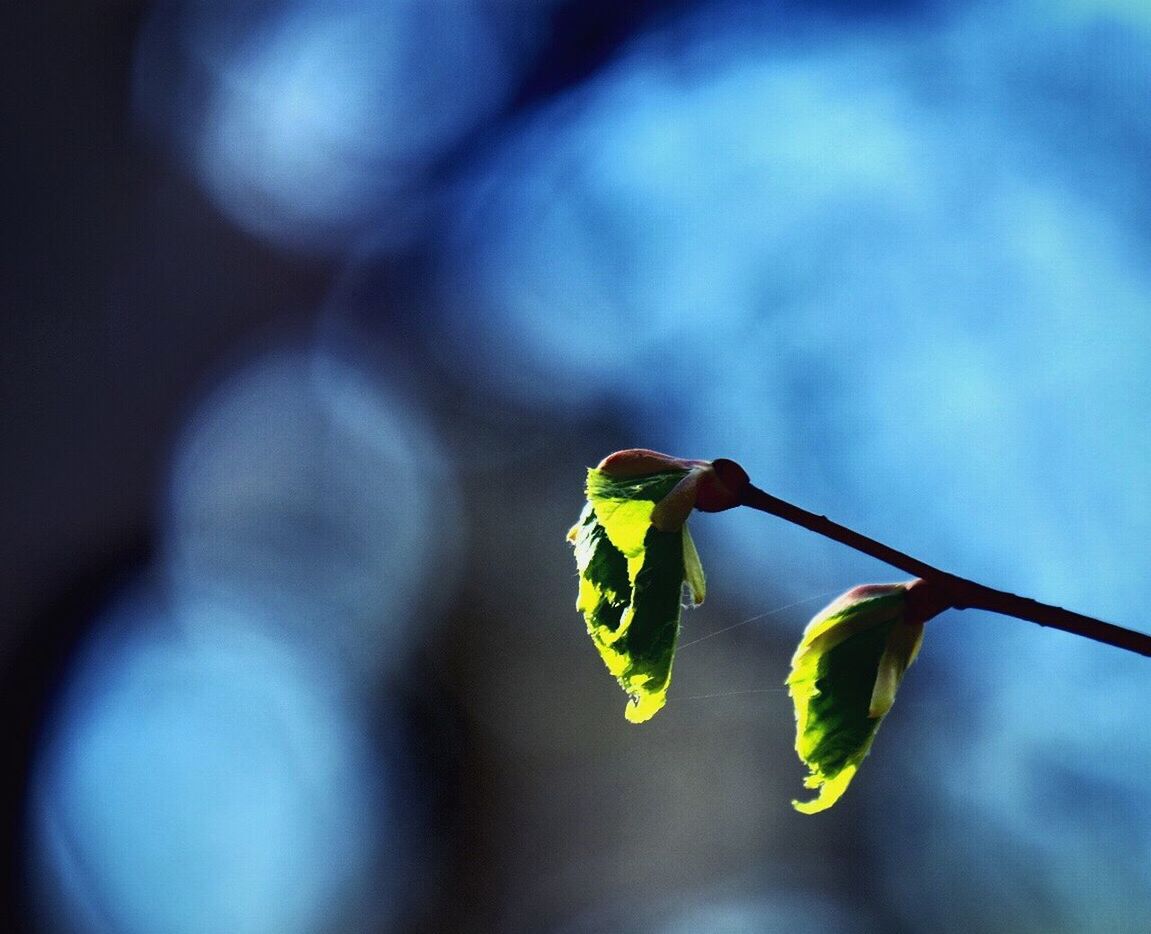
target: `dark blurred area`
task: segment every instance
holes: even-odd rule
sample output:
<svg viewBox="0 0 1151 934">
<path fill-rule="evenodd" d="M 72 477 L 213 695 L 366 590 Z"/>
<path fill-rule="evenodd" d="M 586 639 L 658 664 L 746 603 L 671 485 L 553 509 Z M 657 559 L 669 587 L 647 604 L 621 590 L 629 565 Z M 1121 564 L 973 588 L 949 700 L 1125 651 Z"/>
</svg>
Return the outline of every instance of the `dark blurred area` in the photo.
<svg viewBox="0 0 1151 934">
<path fill-rule="evenodd" d="M 566 532 L 581 508 L 584 468 L 622 446 L 740 460 L 760 485 L 960 574 L 1146 630 L 1151 446 L 1151 12 L 1138 0 L 823 2 L 528 0 L 159 0 L 153 3 L 11 4 L 3 7 L 5 256 L 0 324 L 0 689 L 4 700 L 0 930 L 72 934 L 443 932 L 667 934 L 767 932 L 1138 932 L 1151 912 L 1151 737 L 1147 662 L 1065 635 L 969 612 L 939 619 L 862 774 L 835 810 L 812 818 L 791 811 L 802 777 L 783 677 L 804 623 L 835 593 L 893 572 L 758 514 L 693 518 L 711 596 L 686 618 L 668 708 L 638 728 L 583 630 Z"/>
</svg>

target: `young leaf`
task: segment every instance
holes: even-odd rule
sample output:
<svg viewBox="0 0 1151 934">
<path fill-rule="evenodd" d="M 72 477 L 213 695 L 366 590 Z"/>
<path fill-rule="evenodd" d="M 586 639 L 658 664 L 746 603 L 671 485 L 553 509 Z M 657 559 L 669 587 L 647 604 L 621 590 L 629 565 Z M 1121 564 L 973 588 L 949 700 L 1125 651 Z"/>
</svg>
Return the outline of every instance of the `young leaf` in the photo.
<svg viewBox="0 0 1151 934">
<path fill-rule="evenodd" d="M 704 600 L 705 584 L 699 558 L 684 522 L 693 505 L 682 506 L 684 485 L 698 468 L 694 462 L 650 460 L 654 452 L 638 452 L 648 460 L 624 459 L 624 470 L 607 461 L 588 471 L 586 491 L 588 502 L 568 537 L 574 546 L 580 580 L 577 607 L 584 615 L 588 631 L 606 665 L 630 697 L 625 715 L 630 722 L 643 722 L 651 717 L 665 704 L 684 598 L 695 606 Z M 663 508 L 659 528 L 653 521 L 653 512 L 675 492 L 670 505 Z M 635 473 L 637 469 L 656 470 L 649 473 Z"/>
<path fill-rule="evenodd" d="M 883 718 L 890 709 L 903 674 L 919 652 L 925 620 L 918 611 L 919 600 L 909 613 L 909 590 L 920 583 L 860 586 L 850 590 L 819 613 L 809 624 L 794 656 L 787 684 L 794 702 L 797 725 L 796 751 L 810 771 L 804 785 L 819 792 L 815 800 L 792 803 L 802 813 L 816 813 L 833 805 L 846 789 L 871 746 Z"/>
</svg>

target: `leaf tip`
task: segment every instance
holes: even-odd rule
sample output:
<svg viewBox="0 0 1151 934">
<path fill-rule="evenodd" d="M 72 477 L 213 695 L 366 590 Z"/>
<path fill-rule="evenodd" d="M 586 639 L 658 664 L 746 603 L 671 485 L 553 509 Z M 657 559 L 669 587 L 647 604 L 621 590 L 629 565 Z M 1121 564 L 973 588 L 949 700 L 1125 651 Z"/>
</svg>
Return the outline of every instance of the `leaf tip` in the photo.
<svg viewBox="0 0 1151 934">
<path fill-rule="evenodd" d="M 792 806 L 797 812 L 805 814 L 815 814 L 828 809 L 836 803 L 846 790 L 857 770 L 856 766 L 848 766 L 831 778 L 817 772 L 810 774 L 805 781 L 805 786 L 812 789 L 818 789 L 818 794 L 814 799 L 807 801 L 792 800 Z"/>
<path fill-rule="evenodd" d="M 651 693 L 635 693 L 630 695 L 625 711 L 625 717 L 629 722 L 638 724 L 648 721 L 666 705 L 666 688 L 662 691 Z"/>
</svg>

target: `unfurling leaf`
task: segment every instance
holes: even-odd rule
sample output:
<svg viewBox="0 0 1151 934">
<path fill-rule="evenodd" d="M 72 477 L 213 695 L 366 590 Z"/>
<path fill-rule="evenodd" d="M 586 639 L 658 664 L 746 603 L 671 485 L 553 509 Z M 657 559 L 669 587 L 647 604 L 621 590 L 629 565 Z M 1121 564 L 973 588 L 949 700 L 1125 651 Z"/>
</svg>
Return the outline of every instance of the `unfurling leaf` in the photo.
<svg viewBox="0 0 1151 934">
<path fill-rule="evenodd" d="M 794 657 L 787 684 L 794 703 L 797 725 L 796 751 L 810 771 L 804 785 L 819 792 L 815 800 L 792 803 L 802 813 L 816 813 L 833 805 L 846 789 L 871 746 L 883 718 L 890 709 L 902 677 L 918 653 L 927 616 L 938 612 L 933 595 L 923 593 L 928 586 L 924 580 L 898 584 L 859 586 L 847 592 L 815 616 L 806 629 Z"/>
<path fill-rule="evenodd" d="M 626 719 L 639 723 L 652 717 L 665 704 L 684 599 L 696 606 L 705 598 L 705 581 L 699 558 L 684 522 L 694 505 L 694 492 L 699 476 L 710 468 L 705 462 L 684 461 L 647 451 L 617 453 L 588 472 L 586 489 L 588 502 L 568 537 L 574 546 L 580 580 L 577 608 L 584 614 L 589 634 L 608 668 L 629 696 Z"/>
</svg>

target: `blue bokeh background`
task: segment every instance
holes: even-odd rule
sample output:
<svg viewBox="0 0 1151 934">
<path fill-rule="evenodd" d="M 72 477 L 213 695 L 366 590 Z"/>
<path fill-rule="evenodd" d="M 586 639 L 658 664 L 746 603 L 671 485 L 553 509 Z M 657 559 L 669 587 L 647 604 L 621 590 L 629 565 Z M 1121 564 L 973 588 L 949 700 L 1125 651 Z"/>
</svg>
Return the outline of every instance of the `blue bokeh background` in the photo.
<svg viewBox="0 0 1151 934">
<path fill-rule="evenodd" d="M 832 813 L 803 818 L 788 807 L 801 788 L 783 675 L 805 620 L 839 589 L 894 577 L 890 568 L 757 513 L 693 519 L 712 595 L 685 619 L 684 648 L 667 710 L 637 729 L 582 631 L 565 531 L 579 510 L 583 468 L 620 446 L 740 460 L 759 485 L 953 572 L 1147 630 L 1151 431 L 1151 11 L 1136 0 L 760 3 L 708 0 L 616 6 L 599 0 L 268 0 L 222 4 L 159 0 L 9 14 L 24 40 L 10 62 L 20 139 L 4 157 L 16 245 L 0 345 L 6 485 L 3 670 L 10 705 L 6 917 L 11 929 L 58 932 L 840 932 L 1137 932 L 1151 913 L 1151 671 L 1143 658 L 974 610 L 938 618 L 865 769 Z"/>
</svg>

